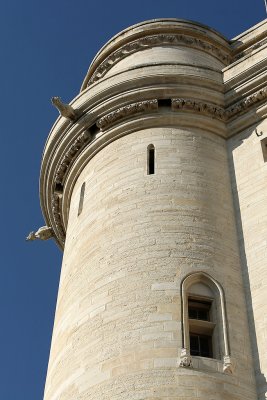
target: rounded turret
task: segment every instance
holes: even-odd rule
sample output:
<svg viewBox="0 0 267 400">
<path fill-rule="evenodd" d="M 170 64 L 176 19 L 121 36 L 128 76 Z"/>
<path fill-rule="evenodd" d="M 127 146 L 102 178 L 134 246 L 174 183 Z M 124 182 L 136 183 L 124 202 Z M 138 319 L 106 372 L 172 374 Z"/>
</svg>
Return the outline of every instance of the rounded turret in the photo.
<svg viewBox="0 0 267 400">
<path fill-rule="evenodd" d="M 51 228 L 64 253 L 45 394 L 45 400 L 59 399 L 70 400 L 181 399 L 256 400 L 256 392 L 236 227 L 226 145 L 228 112 L 225 108 L 223 70 L 232 62 L 232 51 L 228 40 L 208 27 L 184 20 L 163 19 L 149 21 L 130 27 L 113 38 L 101 49 L 91 64 L 80 93 L 67 107 L 57 101 L 57 107 L 65 112 L 55 123 L 46 143 L 42 163 L 40 186 L 41 203 L 47 226 Z"/>
</svg>

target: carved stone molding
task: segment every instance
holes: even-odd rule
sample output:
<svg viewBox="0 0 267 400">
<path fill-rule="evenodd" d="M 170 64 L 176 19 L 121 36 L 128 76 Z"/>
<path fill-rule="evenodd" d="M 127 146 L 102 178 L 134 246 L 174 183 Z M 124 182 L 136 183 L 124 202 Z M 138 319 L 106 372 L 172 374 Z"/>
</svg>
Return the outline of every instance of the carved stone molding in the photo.
<svg viewBox="0 0 267 400">
<path fill-rule="evenodd" d="M 56 184 L 62 184 L 64 178 L 69 166 L 73 160 L 74 160 L 77 155 L 77 154 L 89 141 L 91 137 L 91 135 L 88 131 L 84 131 L 74 142 L 71 146 L 70 148 L 65 154 L 58 168 L 55 176 L 55 180 Z"/>
<path fill-rule="evenodd" d="M 209 103 L 199 100 L 187 98 L 171 98 L 171 110 L 174 112 L 186 110 L 201 114 L 210 116 L 219 120 L 226 122 L 248 110 L 252 106 L 263 101 L 267 96 L 267 87 L 264 87 L 253 94 L 225 109 L 215 104 Z M 62 188 L 58 188 L 57 185 L 63 186 L 64 180 L 71 165 L 81 151 L 89 142 L 91 138 L 91 134 L 87 129 L 72 143 L 68 150 L 63 156 L 58 167 L 55 175 L 54 192 L 52 199 L 52 212 L 59 237 L 61 242 L 64 243 L 65 235 L 61 217 L 61 209 L 60 200 Z M 158 99 L 153 99 L 134 103 L 124 106 L 107 114 L 98 120 L 96 124 L 103 132 L 116 122 L 134 114 L 157 111 L 158 109 Z M 181 362 L 183 364 L 187 363 L 190 355 L 186 354 Z M 225 363 L 225 371 L 229 373 L 232 367 Z"/>
<path fill-rule="evenodd" d="M 225 111 L 224 109 L 213 104 L 208 103 L 199 101 L 198 100 L 179 98 L 174 98 L 176 99 L 172 99 L 172 110 L 191 110 L 199 112 L 201 114 L 211 115 L 213 117 L 221 120 L 225 120 Z"/>
<path fill-rule="evenodd" d="M 148 100 L 134 103 L 127 105 L 109 113 L 98 120 L 96 124 L 101 130 L 105 130 L 106 129 L 117 121 L 127 116 L 129 116 L 137 113 L 144 112 L 148 110 L 157 110 L 158 108 L 158 102 L 157 98 L 152 100 Z"/>
<path fill-rule="evenodd" d="M 263 46 L 267 43 L 267 39 L 266 38 L 261 41 L 257 43 L 256 43 L 249 48 L 241 52 L 238 52 L 234 57 L 232 61 L 236 61 L 246 56 L 251 54 L 253 51 L 258 49 Z"/>
<path fill-rule="evenodd" d="M 60 210 L 60 197 L 62 197 L 58 194 L 54 193 L 52 197 L 52 210 L 55 223 L 57 231 L 60 240 L 64 245 L 65 239 L 65 233 L 62 222 Z"/>
<path fill-rule="evenodd" d="M 225 111 L 225 115 L 226 119 L 229 119 L 235 116 L 240 113 L 240 112 L 245 111 L 251 106 L 267 98 L 267 87 L 264 87 L 251 95 L 240 101 L 228 107 Z"/>
<path fill-rule="evenodd" d="M 232 118 L 245 111 L 255 104 L 262 101 L 267 98 L 267 87 L 264 87 L 251 95 L 240 101 L 232 105 L 225 109 L 214 104 L 203 102 L 198 100 L 183 98 L 178 98 L 172 99 L 172 110 L 190 110 L 199 112 L 201 114 L 206 114 L 223 121 L 227 121 Z"/>
<path fill-rule="evenodd" d="M 190 36 L 182 34 L 173 35 L 165 34 L 161 34 L 159 35 L 154 35 L 141 38 L 130 43 L 126 44 L 110 55 L 97 67 L 94 73 L 89 81 L 87 85 L 88 86 L 93 83 L 100 79 L 111 69 L 113 65 L 120 61 L 129 55 L 141 50 L 152 47 L 166 45 L 170 46 L 175 46 L 180 45 L 194 48 L 203 50 L 210 53 L 220 60 L 227 66 L 231 61 L 229 54 L 221 49 L 203 40 Z"/>
<path fill-rule="evenodd" d="M 180 367 L 184 367 L 188 368 L 192 367 L 192 358 L 189 351 L 187 349 L 183 348 L 182 348 L 180 357 L 180 361 L 179 365 Z"/>
</svg>

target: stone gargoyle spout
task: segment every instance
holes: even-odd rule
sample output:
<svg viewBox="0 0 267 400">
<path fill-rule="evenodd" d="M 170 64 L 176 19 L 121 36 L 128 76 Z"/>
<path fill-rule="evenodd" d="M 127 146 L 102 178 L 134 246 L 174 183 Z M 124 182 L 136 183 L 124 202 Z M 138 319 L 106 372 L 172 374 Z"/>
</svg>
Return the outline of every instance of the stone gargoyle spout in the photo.
<svg viewBox="0 0 267 400">
<path fill-rule="evenodd" d="M 26 238 L 27 241 L 31 241 L 39 239 L 40 240 L 47 240 L 54 236 L 53 230 L 51 227 L 43 226 L 44 227 L 40 227 L 36 232 L 33 231 L 29 233 L 29 234 Z"/>
</svg>

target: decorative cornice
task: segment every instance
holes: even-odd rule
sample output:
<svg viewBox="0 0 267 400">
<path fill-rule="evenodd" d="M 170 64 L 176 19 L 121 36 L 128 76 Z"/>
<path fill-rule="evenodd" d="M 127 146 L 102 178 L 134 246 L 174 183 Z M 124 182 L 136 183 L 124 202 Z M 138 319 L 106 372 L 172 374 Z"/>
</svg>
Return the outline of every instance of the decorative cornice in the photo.
<svg viewBox="0 0 267 400">
<path fill-rule="evenodd" d="M 238 116 L 257 103 L 261 102 L 267 98 L 267 86 L 253 94 L 225 109 L 217 105 L 194 99 L 184 98 L 171 98 L 171 109 L 173 112 L 186 111 L 207 115 L 222 121 L 227 122 L 233 118 Z M 54 182 L 54 189 L 51 202 L 54 225 L 54 230 L 60 242 L 64 245 L 65 237 L 65 233 L 61 213 L 61 201 L 63 193 L 63 188 L 64 180 L 68 172 L 70 167 L 77 157 L 82 149 L 90 142 L 91 135 L 89 130 L 86 130 L 78 136 L 63 156 L 57 169 Z M 96 122 L 96 125 L 103 131 L 119 121 L 136 114 L 148 113 L 158 110 L 158 99 L 153 99 L 134 103 L 119 108 L 105 115 Z"/>
<path fill-rule="evenodd" d="M 244 99 L 225 109 L 215 104 L 205 102 L 193 99 L 185 98 L 175 98 L 171 99 L 172 109 L 174 111 L 185 110 L 197 112 L 204 115 L 208 115 L 219 120 L 226 122 L 240 113 L 246 111 L 251 106 L 267 98 L 267 87 L 262 89 Z M 143 113 L 147 111 L 156 111 L 158 108 L 158 99 L 151 99 L 126 105 L 105 115 L 96 122 L 96 125 L 103 131 L 110 127 L 115 123 L 125 118 L 139 113 Z M 62 185 L 66 174 L 71 164 L 77 156 L 80 151 L 90 141 L 91 135 L 87 129 L 75 140 L 63 157 L 55 174 L 55 183 Z"/>
<path fill-rule="evenodd" d="M 158 109 L 158 100 L 156 99 L 152 99 L 154 100 L 149 100 L 133 103 L 120 108 L 107 114 L 98 120 L 96 124 L 101 130 L 104 130 L 116 122 L 126 117 L 137 113 L 141 113 L 149 110 L 153 111 Z"/>
<path fill-rule="evenodd" d="M 245 111 L 253 105 L 266 99 L 267 97 L 267 86 L 250 95 L 244 99 L 228 107 L 225 111 L 225 117 L 227 120 L 230 119 L 238 114 L 243 112 Z"/>
<path fill-rule="evenodd" d="M 257 50 L 266 44 L 267 44 L 267 38 L 264 38 L 263 40 L 252 45 L 252 46 L 245 50 L 237 53 L 234 57 L 232 61 L 233 62 L 234 62 L 244 57 L 249 55 L 255 50 Z"/>
<path fill-rule="evenodd" d="M 65 154 L 58 168 L 55 176 L 55 180 L 56 184 L 62 184 L 65 175 L 71 163 L 76 157 L 78 153 L 89 141 L 91 137 L 91 135 L 88 131 L 84 131 L 74 142 L 71 146 L 70 148 Z"/>
<path fill-rule="evenodd" d="M 236 103 L 226 108 L 226 109 L 213 104 L 192 99 L 182 98 L 178 98 L 172 99 L 172 110 L 191 110 L 199 112 L 201 114 L 211 115 L 213 117 L 226 122 L 239 114 L 241 114 L 250 108 L 251 106 L 264 100 L 267 98 L 267 87 L 264 87 L 251 95 Z"/>
<path fill-rule="evenodd" d="M 166 45 L 170 46 L 175 46 L 180 45 L 203 50 L 211 54 L 227 65 L 231 62 L 230 54 L 215 46 L 210 43 L 200 39 L 182 34 L 173 35 L 163 34 L 157 35 L 147 36 L 126 44 L 110 55 L 98 66 L 89 81 L 87 85 L 88 86 L 102 78 L 115 64 L 123 59 L 129 55 L 141 50 L 152 47 Z"/>
<path fill-rule="evenodd" d="M 177 98 L 173 99 L 172 100 L 172 110 L 193 110 L 198 112 L 201 114 L 211 115 L 213 117 L 221 120 L 225 120 L 225 112 L 224 108 L 219 107 L 216 105 L 191 99 Z"/>
</svg>

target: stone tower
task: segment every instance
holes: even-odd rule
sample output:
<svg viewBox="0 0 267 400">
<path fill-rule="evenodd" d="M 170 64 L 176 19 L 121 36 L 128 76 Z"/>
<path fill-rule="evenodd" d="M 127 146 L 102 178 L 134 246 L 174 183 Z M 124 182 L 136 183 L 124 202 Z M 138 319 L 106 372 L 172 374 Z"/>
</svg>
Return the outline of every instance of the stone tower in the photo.
<svg viewBox="0 0 267 400">
<path fill-rule="evenodd" d="M 161 19 L 144 22 L 124 30 L 108 42 L 93 60 L 80 92 L 70 105 L 65 105 L 57 98 L 52 99 L 61 114 L 55 123 L 46 143 L 42 162 L 40 184 L 41 205 L 48 229 L 34 236 L 53 235 L 64 253 L 44 400 L 192 400 L 264 400 L 267 389 L 267 215 L 267 102 L 266 74 L 267 56 L 267 20 L 230 41 L 209 27 L 188 21 L 172 19 Z"/>
</svg>

